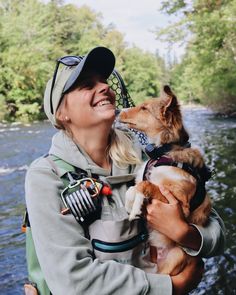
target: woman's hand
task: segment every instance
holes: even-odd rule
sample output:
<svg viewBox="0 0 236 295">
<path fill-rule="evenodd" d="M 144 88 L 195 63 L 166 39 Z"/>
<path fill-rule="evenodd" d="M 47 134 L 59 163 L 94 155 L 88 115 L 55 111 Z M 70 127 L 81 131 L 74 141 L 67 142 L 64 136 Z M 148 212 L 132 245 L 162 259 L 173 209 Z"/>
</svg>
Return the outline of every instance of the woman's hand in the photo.
<svg viewBox="0 0 236 295">
<path fill-rule="evenodd" d="M 147 219 L 150 226 L 154 229 L 167 236 L 174 241 L 178 241 L 181 235 L 187 231 L 188 225 L 185 220 L 182 209 L 178 201 L 169 190 L 165 189 L 162 185 L 159 188 L 163 196 L 167 199 L 168 203 L 164 203 L 156 199 L 152 199 L 152 203 L 147 206 Z"/>
<path fill-rule="evenodd" d="M 204 270 L 204 264 L 202 260 L 198 257 L 191 257 L 188 264 L 186 266 L 182 272 L 175 276 L 171 276 L 173 287 L 173 294 L 176 295 L 180 295 L 187 294 L 192 290 L 196 288 L 200 281 L 201 281 Z"/>
<path fill-rule="evenodd" d="M 195 250 L 199 250 L 201 243 L 201 237 L 197 229 L 187 223 L 184 217 L 182 209 L 178 201 L 169 190 L 162 186 L 159 187 L 159 188 L 163 196 L 167 199 L 168 203 L 165 203 L 155 199 L 152 200 L 152 203 L 147 206 L 147 219 L 148 223 L 152 229 L 156 230 L 170 238 L 172 240 L 183 246 L 188 247 Z"/>
</svg>

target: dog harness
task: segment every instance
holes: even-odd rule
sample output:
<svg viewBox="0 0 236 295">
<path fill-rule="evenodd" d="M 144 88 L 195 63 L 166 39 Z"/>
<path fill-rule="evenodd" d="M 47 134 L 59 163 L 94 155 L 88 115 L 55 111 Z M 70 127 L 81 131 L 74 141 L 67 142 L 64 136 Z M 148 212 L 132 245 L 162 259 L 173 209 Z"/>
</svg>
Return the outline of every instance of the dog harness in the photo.
<svg viewBox="0 0 236 295">
<path fill-rule="evenodd" d="M 184 170 L 190 174 L 196 179 L 197 183 L 196 191 L 193 197 L 190 202 L 190 212 L 194 211 L 204 200 L 206 193 L 205 186 L 205 182 L 211 178 L 211 170 L 204 164 L 201 168 L 193 166 L 187 163 L 177 162 L 173 161 L 171 158 L 166 155 L 172 148 L 174 144 L 165 144 L 159 147 L 152 144 L 148 144 L 145 149 L 146 153 L 150 158 L 147 163 L 144 170 L 143 176 L 143 180 L 149 180 L 150 175 L 152 167 L 164 166 L 162 165 L 172 166 L 180 168 Z M 182 145 L 182 146 L 189 149 L 192 145 L 188 142 Z"/>
</svg>

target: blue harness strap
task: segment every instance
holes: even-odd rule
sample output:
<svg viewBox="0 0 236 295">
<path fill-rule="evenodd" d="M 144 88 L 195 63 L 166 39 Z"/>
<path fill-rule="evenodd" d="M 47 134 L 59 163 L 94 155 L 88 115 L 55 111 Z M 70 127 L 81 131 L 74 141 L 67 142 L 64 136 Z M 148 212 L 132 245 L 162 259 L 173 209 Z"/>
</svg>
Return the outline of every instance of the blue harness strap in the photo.
<svg viewBox="0 0 236 295">
<path fill-rule="evenodd" d="M 125 241 L 113 243 L 109 242 L 106 242 L 96 239 L 91 240 L 93 248 L 101 252 L 109 253 L 113 253 L 124 252 L 132 249 L 139 245 L 140 243 L 145 242 L 148 238 L 149 235 L 148 235 L 147 231 L 144 231 L 142 232 L 130 239 Z"/>
</svg>

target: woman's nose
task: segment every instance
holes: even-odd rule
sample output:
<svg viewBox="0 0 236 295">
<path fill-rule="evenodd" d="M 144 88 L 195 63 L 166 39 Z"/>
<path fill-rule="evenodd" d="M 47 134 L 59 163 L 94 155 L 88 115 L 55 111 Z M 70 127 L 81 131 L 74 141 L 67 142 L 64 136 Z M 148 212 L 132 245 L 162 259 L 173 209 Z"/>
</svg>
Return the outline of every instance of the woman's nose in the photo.
<svg viewBox="0 0 236 295">
<path fill-rule="evenodd" d="M 97 91 L 100 93 L 107 92 L 109 89 L 110 88 L 108 84 L 103 82 L 98 82 L 97 85 Z"/>
</svg>

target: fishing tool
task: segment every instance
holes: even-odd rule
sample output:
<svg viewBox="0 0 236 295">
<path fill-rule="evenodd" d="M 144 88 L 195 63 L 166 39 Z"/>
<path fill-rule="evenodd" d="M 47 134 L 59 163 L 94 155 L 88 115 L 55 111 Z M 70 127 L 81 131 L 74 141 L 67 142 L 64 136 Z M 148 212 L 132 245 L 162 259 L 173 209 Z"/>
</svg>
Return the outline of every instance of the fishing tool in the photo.
<svg viewBox="0 0 236 295">
<path fill-rule="evenodd" d="M 90 223 L 99 217 L 101 212 L 101 196 L 111 196 L 112 192 L 109 186 L 98 179 L 87 177 L 82 178 L 77 180 L 72 177 L 71 173 L 68 173 L 68 177 L 70 182 L 65 189 L 61 192 L 61 198 L 65 207 L 62 211 L 63 215 L 70 213 L 72 213 L 76 220 L 80 223 Z"/>
</svg>

